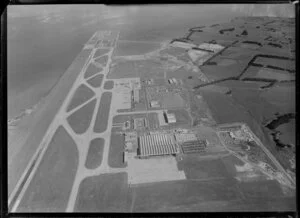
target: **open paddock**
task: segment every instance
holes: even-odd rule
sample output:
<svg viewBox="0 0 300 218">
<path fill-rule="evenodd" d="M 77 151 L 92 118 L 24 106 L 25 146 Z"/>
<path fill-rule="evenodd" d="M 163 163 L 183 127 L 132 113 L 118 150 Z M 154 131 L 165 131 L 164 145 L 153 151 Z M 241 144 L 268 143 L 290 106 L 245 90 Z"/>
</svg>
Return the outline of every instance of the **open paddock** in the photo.
<svg viewBox="0 0 300 218">
<path fill-rule="evenodd" d="M 168 47 L 168 48 L 161 50 L 160 53 L 162 55 L 170 55 L 176 57 L 180 56 L 186 53 L 186 49 L 178 47 Z"/>
<path fill-rule="evenodd" d="M 262 64 L 262 65 L 266 66 L 268 65 L 282 68 L 291 70 L 295 70 L 296 64 L 295 65 L 295 60 L 288 60 L 273 58 L 257 57 L 254 62 L 254 63 L 258 64 Z"/>
<path fill-rule="evenodd" d="M 229 205 L 229 202 L 239 199 L 239 193 L 234 190 L 235 184 L 230 180 L 220 179 L 222 180 L 203 181 L 199 180 L 190 180 L 172 181 L 148 184 L 147 186 L 138 186 L 133 188 L 133 192 L 135 193 L 135 201 L 133 209 L 134 212 L 189 212 L 212 211 L 228 211 L 232 209 Z M 218 202 L 224 202 L 221 204 Z"/>
<path fill-rule="evenodd" d="M 203 159 L 201 155 L 184 155 L 183 160 L 179 161 L 177 165 L 178 165 L 179 170 L 184 170 L 187 179 L 190 180 L 203 180 L 210 181 L 223 179 L 228 178 L 231 176 L 227 171 L 221 159 L 220 158 L 214 159 L 216 158 L 209 159 L 204 158 Z"/>
<path fill-rule="evenodd" d="M 272 79 L 276 79 L 277 81 L 290 80 L 295 80 L 295 75 L 290 74 L 287 72 L 273 69 L 263 68 L 259 70 L 256 75 L 255 78 L 261 78 Z"/>
<path fill-rule="evenodd" d="M 127 173 L 117 173 L 115 174 L 102 174 L 98 176 L 88 177 L 84 179 L 81 183 L 79 187 L 79 191 L 77 197 L 74 212 L 129 212 L 131 201 L 130 196 L 128 196 Z"/>
</svg>

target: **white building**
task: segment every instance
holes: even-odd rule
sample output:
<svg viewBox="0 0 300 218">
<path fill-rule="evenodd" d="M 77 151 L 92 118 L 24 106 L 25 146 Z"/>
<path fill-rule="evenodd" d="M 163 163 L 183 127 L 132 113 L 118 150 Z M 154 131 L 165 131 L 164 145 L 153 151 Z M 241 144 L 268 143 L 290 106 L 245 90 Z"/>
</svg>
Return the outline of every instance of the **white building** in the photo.
<svg viewBox="0 0 300 218">
<path fill-rule="evenodd" d="M 152 101 L 151 100 L 150 105 L 152 108 L 156 108 L 160 107 L 160 105 L 158 101 Z"/>
</svg>

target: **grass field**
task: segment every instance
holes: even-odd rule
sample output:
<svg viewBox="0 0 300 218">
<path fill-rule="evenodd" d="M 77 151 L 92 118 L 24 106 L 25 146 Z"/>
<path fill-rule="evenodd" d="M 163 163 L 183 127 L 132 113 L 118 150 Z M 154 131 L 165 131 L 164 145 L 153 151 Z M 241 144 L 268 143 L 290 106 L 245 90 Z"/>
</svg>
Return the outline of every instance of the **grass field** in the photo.
<svg viewBox="0 0 300 218">
<path fill-rule="evenodd" d="M 102 83 L 104 75 L 103 74 L 99 74 L 95 76 L 88 80 L 87 81 L 89 84 L 95 88 L 100 87 Z"/>
<path fill-rule="evenodd" d="M 106 66 L 108 60 L 108 56 L 107 55 L 103 55 L 105 56 L 102 56 L 98 58 L 94 59 L 94 61 L 102 65 L 102 66 Z"/>
<path fill-rule="evenodd" d="M 83 84 L 81 84 L 76 90 L 67 108 L 67 112 L 73 109 L 87 101 L 92 98 L 95 94 L 92 90 L 85 85 Z"/>
<path fill-rule="evenodd" d="M 117 115 L 113 117 L 113 124 L 119 123 L 123 123 L 131 119 L 131 116 L 129 115 Z"/>
<path fill-rule="evenodd" d="M 60 126 L 55 133 L 39 166 L 22 199 L 18 208 L 17 212 L 64 212 L 66 208 L 78 165 L 78 153 L 76 145 L 73 139 L 68 134 L 64 128 Z"/>
<path fill-rule="evenodd" d="M 197 155 L 185 155 L 182 161 L 178 162 L 178 167 L 180 170 L 184 170 L 187 179 L 196 180 L 206 180 L 208 181 L 216 179 L 216 180 L 220 179 L 224 179 L 229 176 L 227 171 L 221 159 L 202 159 L 201 156 Z"/>
<path fill-rule="evenodd" d="M 265 65 L 265 66 L 268 65 L 274 66 L 282 68 L 291 70 L 295 70 L 295 65 L 296 67 L 295 61 L 291 60 L 284 60 L 272 58 L 257 57 L 259 58 L 256 58 L 254 63 Z"/>
<path fill-rule="evenodd" d="M 110 109 L 111 101 L 112 97 L 112 93 L 110 92 L 104 92 L 101 97 L 101 98 L 98 110 L 96 117 L 94 128 L 94 132 L 96 133 L 100 133 L 104 132 L 107 128 L 108 120 Z"/>
<path fill-rule="evenodd" d="M 93 100 L 81 108 L 76 111 L 67 118 L 67 120 L 69 124 L 75 133 L 79 134 L 83 134 L 87 130 L 90 125 L 90 124 L 95 107 L 96 101 L 96 99 Z"/>
<path fill-rule="evenodd" d="M 171 108 L 184 107 L 185 105 L 185 103 L 183 99 L 180 95 L 181 94 L 175 93 L 166 93 L 166 95 L 165 93 L 161 99 L 163 109 L 164 108 Z"/>
<path fill-rule="evenodd" d="M 104 146 L 104 142 L 105 142 L 103 138 L 96 138 L 90 141 L 89 148 L 86 161 L 85 163 L 85 167 L 89 169 L 94 169 L 100 166 L 101 165 L 103 152 Z"/>
<path fill-rule="evenodd" d="M 137 55 L 141 55 L 155 50 L 159 48 L 161 44 L 157 43 L 149 43 L 137 42 L 133 42 L 119 41 L 117 44 L 117 46 L 114 52 L 114 56 L 126 56 Z"/>
<path fill-rule="evenodd" d="M 97 57 L 101 56 L 109 52 L 110 49 L 105 49 L 101 48 L 97 50 L 94 55 L 94 58 Z"/>
<path fill-rule="evenodd" d="M 85 79 L 90 77 L 102 71 L 103 69 L 99 67 L 96 67 L 94 64 L 90 63 L 84 75 L 84 77 Z"/>
<path fill-rule="evenodd" d="M 125 165 L 123 161 L 124 141 L 124 135 L 113 133 L 111 134 L 111 138 L 109 150 L 108 163 L 109 166 L 115 168 L 121 168 L 126 167 L 126 163 Z"/>
<path fill-rule="evenodd" d="M 114 86 L 114 81 L 106 81 L 104 84 L 104 89 L 107 90 L 111 90 Z"/>
<path fill-rule="evenodd" d="M 162 78 L 164 75 L 164 71 L 163 66 L 161 62 L 156 60 L 140 60 L 134 62 L 136 69 L 136 71 L 140 74 L 138 74 L 140 77 L 149 79 L 154 78 Z"/>
<path fill-rule="evenodd" d="M 124 212 L 128 211 L 131 202 L 127 195 L 128 191 L 127 180 L 127 173 L 119 173 L 115 174 L 103 174 L 99 176 L 95 176 L 84 179 L 80 185 L 79 190 L 76 201 L 74 212 Z"/>
<path fill-rule="evenodd" d="M 135 199 L 135 203 L 133 209 L 134 212 L 174 212 L 217 211 L 226 210 L 228 202 L 238 198 L 238 194 L 234 188 L 234 183 L 230 180 L 201 181 L 194 181 L 185 180 L 181 181 L 167 182 L 159 183 L 155 183 L 144 186 L 133 188 L 133 192 Z M 222 202 L 222 207 L 217 203 L 220 201 Z M 205 202 L 207 203 L 203 208 Z M 230 210 L 228 207 L 227 210 Z"/>
<path fill-rule="evenodd" d="M 279 81 L 286 80 L 290 80 L 295 79 L 295 76 L 287 73 L 284 73 L 284 71 L 280 71 L 265 69 L 260 69 L 262 70 L 258 71 L 257 75 L 254 77 L 259 78 L 275 79 Z"/>
<path fill-rule="evenodd" d="M 108 79 L 117 79 L 124 78 L 137 77 L 138 75 L 138 73 L 135 68 L 134 61 L 124 61 L 126 62 L 120 61 L 113 61 L 113 64 L 112 62 L 111 67 L 108 75 Z"/>
</svg>

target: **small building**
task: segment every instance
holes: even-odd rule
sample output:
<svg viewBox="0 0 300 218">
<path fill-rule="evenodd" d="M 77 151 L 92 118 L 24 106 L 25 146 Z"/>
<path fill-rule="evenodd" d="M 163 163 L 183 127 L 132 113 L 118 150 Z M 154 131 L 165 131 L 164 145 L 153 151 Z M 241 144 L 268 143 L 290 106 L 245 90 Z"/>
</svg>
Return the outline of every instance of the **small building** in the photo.
<svg viewBox="0 0 300 218">
<path fill-rule="evenodd" d="M 150 105 L 152 108 L 156 108 L 160 107 L 160 105 L 158 101 L 152 101 L 151 100 Z"/>
<path fill-rule="evenodd" d="M 129 121 L 127 121 L 123 123 L 123 125 L 122 129 L 125 130 L 130 129 L 131 125 L 129 124 L 132 122 Z"/>
<path fill-rule="evenodd" d="M 135 103 L 139 103 L 140 99 L 139 98 L 139 90 L 135 88 L 134 90 L 133 88 L 133 100 Z"/>
<path fill-rule="evenodd" d="M 168 123 L 176 123 L 176 118 L 174 113 L 167 113 L 165 110 L 164 115 L 167 122 Z"/>
<path fill-rule="evenodd" d="M 127 163 L 128 157 L 127 156 L 127 152 L 125 150 L 123 153 L 123 162 L 126 163 Z"/>
</svg>

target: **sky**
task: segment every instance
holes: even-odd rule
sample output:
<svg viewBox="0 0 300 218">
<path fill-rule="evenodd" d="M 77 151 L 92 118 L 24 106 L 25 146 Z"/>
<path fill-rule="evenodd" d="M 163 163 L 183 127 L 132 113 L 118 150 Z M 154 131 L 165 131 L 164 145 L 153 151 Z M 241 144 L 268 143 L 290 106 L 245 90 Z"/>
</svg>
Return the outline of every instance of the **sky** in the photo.
<svg viewBox="0 0 300 218">
<path fill-rule="evenodd" d="M 32 6 L 28 5 L 17 5 L 13 6 L 10 6 L 10 17 L 24 17 L 42 15 L 47 15 L 53 13 L 59 13 L 65 11 L 73 10 L 74 12 L 87 13 L 87 17 L 90 7 L 91 9 L 92 5 L 58 5 L 36 5 Z M 232 10 L 242 12 L 249 16 L 260 16 L 281 17 L 291 17 L 291 18 L 295 17 L 295 9 L 293 4 L 232 4 Z M 131 5 L 127 8 L 130 10 L 130 13 L 134 13 L 136 7 L 138 6 Z M 112 16 L 118 16 L 118 13 L 122 13 L 122 11 L 113 10 Z"/>
</svg>

